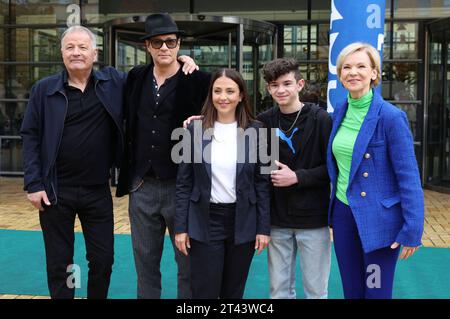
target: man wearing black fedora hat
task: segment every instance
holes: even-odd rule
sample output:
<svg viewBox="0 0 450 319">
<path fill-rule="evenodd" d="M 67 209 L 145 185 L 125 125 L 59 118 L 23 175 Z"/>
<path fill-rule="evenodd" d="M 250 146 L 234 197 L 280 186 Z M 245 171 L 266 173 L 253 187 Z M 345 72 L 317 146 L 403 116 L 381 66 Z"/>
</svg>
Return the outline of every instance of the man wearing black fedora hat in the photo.
<svg viewBox="0 0 450 319">
<path fill-rule="evenodd" d="M 173 227 L 175 211 L 175 182 L 178 166 L 171 160 L 171 150 L 174 143 L 171 139 L 171 134 L 174 129 L 181 126 L 184 119 L 200 111 L 207 94 L 210 79 L 210 75 L 199 70 L 187 75 L 181 72 L 182 64 L 176 59 L 180 46 L 180 37 L 183 33 L 167 12 L 149 15 L 145 22 L 146 35 L 142 39 L 152 59 L 152 63 L 134 68 L 129 72 L 124 94 L 125 108 L 124 112 L 126 144 L 124 162 L 121 169 L 117 191 L 117 196 L 129 195 L 129 210 L 134 257 L 138 279 L 137 298 L 161 298 L 161 280 L 160 263 L 163 249 L 165 233 L 168 227 L 178 267 L 178 298 L 191 298 L 189 260 L 175 248 Z"/>
</svg>

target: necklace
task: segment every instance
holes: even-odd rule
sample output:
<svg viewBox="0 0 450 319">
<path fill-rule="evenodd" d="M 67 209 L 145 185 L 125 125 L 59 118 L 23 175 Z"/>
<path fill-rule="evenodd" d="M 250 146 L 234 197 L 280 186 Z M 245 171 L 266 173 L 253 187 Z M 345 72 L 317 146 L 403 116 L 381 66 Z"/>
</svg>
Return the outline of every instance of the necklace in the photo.
<svg viewBox="0 0 450 319">
<path fill-rule="evenodd" d="M 302 109 L 303 104 L 297 113 L 296 117 L 294 121 L 291 126 L 290 126 L 288 130 L 286 130 L 286 131 L 281 128 L 281 123 L 280 119 L 281 115 L 280 113 L 279 120 L 279 124 L 278 126 L 281 131 L 286 134 L 287 133 L 291 131 L 295 125 L 298 119 Z"/>
</svg>

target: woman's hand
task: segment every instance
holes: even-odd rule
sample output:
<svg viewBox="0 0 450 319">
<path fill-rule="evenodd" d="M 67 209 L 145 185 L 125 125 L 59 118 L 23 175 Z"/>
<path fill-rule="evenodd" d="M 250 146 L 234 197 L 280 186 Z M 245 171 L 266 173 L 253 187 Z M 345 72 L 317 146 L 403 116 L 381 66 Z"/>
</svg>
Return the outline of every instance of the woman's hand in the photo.
<svg viewBox="0 0 450 319">
<path fill-rule="evenodd" d="M 201 115 L 195 115 L 191 116 L 183 122 L 183 128 L 186 129 L 187 127 L 191 122 L 192 121 L 196 120 L 200 120 L 204 117 Z"/>
<path fill-rule="evenodd" d="M 262 250 L 266 248 L 270 240 L 270 236 L 265 235 L 257 234 L 255 244 L 255 250 L 257 250 L 257 255 L 259 255 L 262 251 Z"/>
<path fill-rule="evenodd" d="M 199 70 L 199 67 L 191 57 L 184 55 L 182 55 L 178 57 L 178 60 L 183 63 L 182 71 L 187 75 L 188 74 L 190 74 L 197 70 Z"/>
<path fill-rule="evenodd" d="M 403 246 L 402 252 L 401 253 L 399 259 L 407 259 L 415 253 L 419 248 L 419 246 L 417 247 L 411 247 Z M 395 249 L 401 245 L 395 241 L 391 246 L 391 249 Z"/>
<path fill-rule="evenodd" d="M 187 233 L 180 233 L 175 235 L 175 244 L 178 250 L 187 256 L 188 254 L 188 249 L 190 249 L 190 242 L 189 237 Z"/>
</svg>

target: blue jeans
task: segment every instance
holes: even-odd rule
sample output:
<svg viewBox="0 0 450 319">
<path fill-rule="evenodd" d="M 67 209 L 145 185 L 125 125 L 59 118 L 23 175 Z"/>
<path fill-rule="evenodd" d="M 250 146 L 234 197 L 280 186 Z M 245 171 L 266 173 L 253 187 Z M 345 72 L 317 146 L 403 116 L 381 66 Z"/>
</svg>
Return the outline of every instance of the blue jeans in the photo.
<svg viewBox="0 0 450 319">
<path fill-rule="evenodd" d="M 152 178 L 146 178 L 141 186 L 134 191 L 130 193 L 129 205 L 129 209 L 132 243 L 138 282 L 137 285 L 137 297 L 140 299 L 159 299 L 161 295 L 161 279 L 160 264 L 162 256 L 166 227 L 169 231 L 170 237 L 175 254 L 175 258 L 178 268 L 178 288 L 177 297 L 181 299 L 187 299 L 191 298 L 189 259 L 177 250 L 174 244 L 175 187 L 175 180 L 163 181 Z"/>
<path fill-rule="evenodd" d="M 327 227 L 312 229 L 297 229 L 283 228 L 272 226 L 271 231 L 271 240 L 268 246 L 268 256 L 270 283 L 270 297 L 274 299 L 296 299 L 295 279 L 297 248 L 300 254 L 300 265 L 302 276 L 303 287 L 306 298 L 311 299 L 326 299 L 328 296 L 328 281 L 330 272 L 331 254 L 331 246 L 329 228 Z"/>
</svg>

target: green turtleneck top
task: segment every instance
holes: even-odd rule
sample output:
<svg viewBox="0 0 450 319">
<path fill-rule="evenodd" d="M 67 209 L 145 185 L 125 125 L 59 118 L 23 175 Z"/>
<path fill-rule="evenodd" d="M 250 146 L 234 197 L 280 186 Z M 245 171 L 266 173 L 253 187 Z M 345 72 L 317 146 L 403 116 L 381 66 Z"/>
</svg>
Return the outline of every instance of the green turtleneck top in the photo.
<svg viewBox="0 0 450 319">
<path fill-rule="evenodd" d="M 332 143 L 332 151 L 337 163 L 338 175 L 336 190 L 336 197 L 342 202 L 348 205 L 349 204 L 346 193 L 348 187 L 350 171 L 354 145 L 373 98 L 373 93 L 371 89 L 365 95 L 358 99 L 353 99 L 348 94 L 348 108 L 345 116 Z"/>
</svg>

